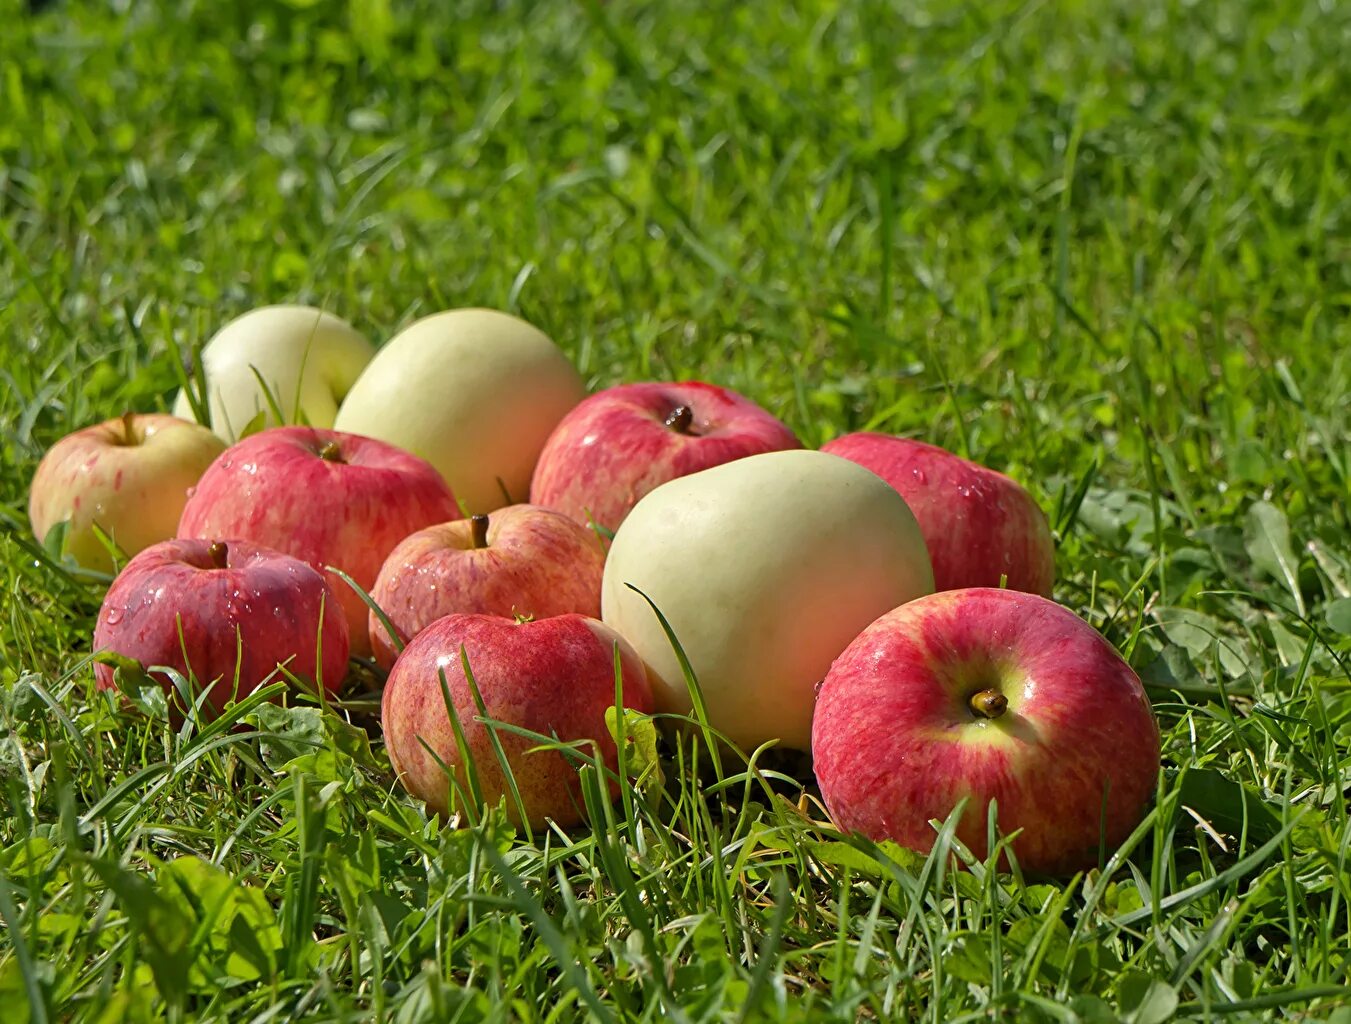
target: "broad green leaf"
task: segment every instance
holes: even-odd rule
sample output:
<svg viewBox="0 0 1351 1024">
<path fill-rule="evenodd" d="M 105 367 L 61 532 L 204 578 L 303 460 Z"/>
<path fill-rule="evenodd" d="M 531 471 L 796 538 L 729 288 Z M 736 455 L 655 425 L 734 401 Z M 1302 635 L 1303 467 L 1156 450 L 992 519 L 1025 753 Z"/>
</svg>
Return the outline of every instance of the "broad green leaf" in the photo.
<svg viewBox="0 0 1351 1024">
<path fill-rule="evenodd" d="M 663 777 L 657 751 L 657 733 L 655 724 L 649 716 L 630 708 L 623 709 L 625 753 L 629 773 L 641 790 L 662 785 Z M 620 741 L 619 709 L 612 705 L 605 710 L 605 726 L 617 745 Z"/>
<path fill-rule="evenodd" d="M 1257 501 L 1250 507 L 1245 524 L 1245 547 L 1255 566 L 1285 585 L 1295 603 L 1298 612 L 1303 616 L 1306 611 L 1298 580 L 1298 563 L 1291 548 L 1289 524 L 1285 514 L 1267 501 Z"/>
<path fill-rule="evenodd" d="M 1335 631 L 1344 635 L 1351 635 L 1351 598 L 1340 598 L 1330 602 L 1325 609 L 1325 620 L 1328 626 Z"/>
<path fill-rule="evenodd" d="M 1069 1006 L 1081 1024 L 1120 1024 L 1120 1019 L 1107 1003 L 1095 995 L 1078 995 L 1071 1000 Z"/>
<path fill-rule="evenodd" d="M 157 872 L 158 891 L 194 926 L 193 950 L 195 954 L 192 976 L 194 988 L 267 978 L 275 972 L 281 939 L 274 914 L 260 891 L 237 880 L 222 869 L 198 857 L 184 856 L 162 865 Z"/>
<path fill-rule="evenodd" d="M 1281 815 L 1252 788 L 1233 781 L 1214 769 L 1191 769 L 1186 772 L 1181 784 L 1181 804 L 1192 809 L 1221 833 L 1238 836 L 1242 831 L 1246 815 L 1249 841 L 1264 842 L 1279 832 L 1282 826 Z"/>
<path fill-rule="evenodd" d="M 171 1005 L 181 1005 L 190 990 L 190 971 L 194 957 L 190 949 L 195 925 L 181 907 L 167 900 L 149 880 L 102 859 L 91 858 L 84 861 L 115 895 L 120 906 L 133 926 L 133 938 L 139 945 L 139 957 L 148 965 L 161 996 Z"/>
<path fill-rule="evenodd" d="M 64 560 L 67 539 L 71 525 L 69 520 L 62 520 L 52 526 L 41 540 L 43 548 L 55 561 L 60 562 Z"/>
<path fill-rule="evenodd" d="M 283 707 L 271 704 L 261 704 L 245 716 L 245 721 L 255 724 L 260 731 L 268 734 L 267 738 L 259 741 L 259 749 L 265 763 L 274 770 L 281 770 L 294 759 L 313 754 L 325 745 L 326 733 L 323 710 L 313 707 Z"/>
<path fill-rule="evenodd" d="M 1137 971 L 1132 971 L 1125 974 L 1120 984 L 1122 1017 L 1124 1024 L 1162 1024 L 1171 1019 L 1178 1006 L 1179 1000 L 1176 990 L 1166 983 Z"/>
</svg>

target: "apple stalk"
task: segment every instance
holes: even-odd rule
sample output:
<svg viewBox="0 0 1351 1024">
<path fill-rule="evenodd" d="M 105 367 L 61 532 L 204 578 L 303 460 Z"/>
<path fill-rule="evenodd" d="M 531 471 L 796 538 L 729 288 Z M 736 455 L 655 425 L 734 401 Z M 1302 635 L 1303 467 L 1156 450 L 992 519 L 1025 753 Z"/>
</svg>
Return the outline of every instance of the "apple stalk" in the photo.
<svg viewBox="0 0 1351 1024">
<path fill-rule="evenodd" d="M 487 537 L 490 519 L 488 515 L 479 513 L 471 516 L 471 526 L 472 544 L 474 549 L 482 549 L 488 547 L 488 541 Z"/>
<path fill-rule="evenodd" d="M 693 409 L 684 403 L 674 408 L 664 421 L 665 426 L 679 434 L 688 435 L 692 433 Z"/>
</svg>

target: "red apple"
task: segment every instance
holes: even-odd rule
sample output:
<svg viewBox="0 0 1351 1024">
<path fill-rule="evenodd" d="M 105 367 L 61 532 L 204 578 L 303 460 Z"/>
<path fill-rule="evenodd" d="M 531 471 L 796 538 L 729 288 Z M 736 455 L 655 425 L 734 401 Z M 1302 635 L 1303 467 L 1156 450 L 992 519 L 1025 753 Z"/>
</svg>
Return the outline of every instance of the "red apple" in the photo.
<svg viewBox="0 0 1351 1024">
<path fill-rule="evenodd" d="M 114 581 L 104 599 L 92 639 L 96 651 L 113 651 L 147 667 L 172 667 L 208 691 L 208 708 L 218 712 L 228 701 L 243 699 L 260 685 L 284 677 L 278 667 L 334 693 L 345 675 L 348 657 L 348 629 L 340 607 L 323 576 L 303 561 L 249 542 L 172 539 L 153 545 L 132 558 Z M 99 689 L 114 688 L 113 667 L 96 663 L 95 672 Z M 154 673 L 171 697 L 177 693 L 167 673 Z"/>
<path fill-rule="evenodd" d="M 643 665 L 628 643 L 601 622 L 574 613 L 533 621 L 520 621 L 492 615 L 448 615 L 424 629 L 402 652 L 389 675 L 383 695 L 382 724 L 391 763 L 406 789 L 440 815 L 449 813 L 451 785 L 443 763 L 467 796 L 469 783 L 439 680 L 442 671 L 486 805 L 494 806 L 506 794 L 509 816 L 519 822 L 519 814 L 462 669 L 462 648 L 490 719 L 565 741 L 594 740 L 608 768 L 615 769 L 618 754 L 605 722 L 605 710 L 615 703 L 615 646 L 620 654 L 624 706 L 647 712 L 652 701 Z M 582 821 L 583 813 L 577 769 L 562 753 L 553 750 L 529 753 L 539 742 L 498 728 L 497 733 L 532 827 L 551 819 L 564 827 Z"/>
<path fill-rule="evenodd" d="M 95 531 L 96 525 L 129 556 L 173 536 L 188 492 L 215 458 L 225 449 L 225 443 L 204 427 L 167 415 L 129 413 L 63 437 L 42 458 L 31 484 L 29 514 L 34 532 L 41 543 L 58 522 L 69 522 L 63 552 L 84 568 L 112 571 L 113 559 Z"/>
<path fill-rule="evenodd" d="M 531 502 L 561 511 L 584 525 L 591 521 L 615 531 L 639 499 L 662 483 L 751 455 L 802 447 L 787 426 L 751 401 L 732 391 L 702 382 L 677 383 L 639 383 L 613 387 L 586 398 L 562 419 L 545 445 L 537 463 L 531 485 Z"/>
<path fill-rule="evenodd" d="M 932 445 L 906 438 L 865 432 L 842 436 L 824 445 L 821 450 L 852 460 L 882 477 L 907 500 L 921 528 L 933 566 L 936 590 L 1000 586 L 1001 576 L 1007 576 L 1006 587 L 1050 597 L 1055 577 L 1055 546 L 1046 517 L 1031 495 L 1012 478 Z"/>
<path fill-rule="evenodd" d="M 441 616 L 456 613 L 543 618 L 572 612 L 598 618 L 605 553 L 595 534 L 558 512 L 530 505 L 513 505 L 494 512 L 426 528 L 404 539 L 388 556 L 370 593 L 404 643 Z M 369 620 L 370 641 L 376 662 L 388 670 L 398 653 L 384 625 L 372 611 Z"/>
<path fill-rule="evenodd" d="M 210 466 L 186 504 L 179 527 L 180 537 L 245 539 L 281 550 L 324 571 L 330 565 L 342 570 L 368 593 L 387 555 L 405 536 L 426 526 L 456 518 L 459 510 L 448 487 L 430 464 L 385 442 L 335 431 L 292 426 L 267 429 L 231 446 Z M 337 575 L 325 572 L 347 617 L 353 654 L 368 655 L 367 607 L 360 595 Z"/>
<path fill-rule="evenodd" d="M 927 852 L 936 836 L 929 819 L 944 820 L 962 798 L 969 797 L 956 836 L 979 857 L 987 857 L 987 806 L 997 800 L 999 828 L 1007 835 L 1021 829 L 1012 846 L 1024 870 L 1059 875 L 1096 864 L 1100 842 L 1113 851 L 1139 822 L 1156 785 L 1160 764 L 1160 733 L 1138 677 L 1101 634 L 1064 607 L 1024 592 L 982 588 L 938 593 L 901 606 L 872 623 L 835 661 L 821 687 L 812 728 L 814 765 L 824 802 L 837 827 Z"/>
</svg>

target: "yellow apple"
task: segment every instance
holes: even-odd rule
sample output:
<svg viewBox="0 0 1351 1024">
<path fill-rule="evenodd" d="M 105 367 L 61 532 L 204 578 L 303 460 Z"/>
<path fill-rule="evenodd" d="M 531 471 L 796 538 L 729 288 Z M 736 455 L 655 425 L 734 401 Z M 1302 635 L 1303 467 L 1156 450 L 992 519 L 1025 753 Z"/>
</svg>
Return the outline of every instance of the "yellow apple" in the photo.
<svg viewBox="0 0 1351 1024">
<path fill-rule="evenodd" d="M 385 344 L 342 402 L 334 426 L 338 430 L 370 436 L 405 448 L 436 466 L 468 513 L 481 513 L 526 500 L 535 463 L 554 426 L 586 395 L 582 379 L 559 348 L 540 330 L 509 314 L 487 309 L 463 309 L 438 313 L 415 322 Z"/>
<path fill-rule="evenodd" d="M 312 307 L 279 305 L 256 308 L 225 325 L 203 348 L 201 354 L 212 430 L 231 443 L 261 412 L 268 427 L 303 422 L 318 428 L 331 428 L 340 403 L 373 355 L 373 348 L 365 338 L 341 318 Z M 174 405 L 174 414 L 187 419 L 194 418 L 187 396 L 180 391 Z M 280 423 L 272 408 L 274 403 L 283 415 Z"/>
<path fill-rule="evenodd" d="M 817 451 L 785 451 L 752 456 L 665 483 L 643 497 L 618 529 L 607 560 L 602 589 L 602 619 L 632 644 L 649 668 L 658 711 L 689 715 L 692 702 L 677 657 L 645 595 L 664 614 L 685 652 L 705 699 L 710 724 L 745 750 L 774 739 L 791 748 L 809 750 L 815 689 L 835 659 L 867 625 L 897 606 L 933 591 L 933 575 L 923 537 L 905 499 L 876 475 L 847 460 Z"/>
<path fill-rule="evenodd" d="M 34 533 L 41 542 L 58 523 L 68 523 L 62 552 L 83 567 L 107 572 L 113 569 L 113 559 L 94 528 L 101 530 L 129 557 L 151 545 L 174 537 L 190 490 L 226 446 L 222 440 L 206 428 L 167 414 L 127 414 L 67 435 L 51 447 L 40 462 L 30 486 L 29 516 Z"/>
</svg>

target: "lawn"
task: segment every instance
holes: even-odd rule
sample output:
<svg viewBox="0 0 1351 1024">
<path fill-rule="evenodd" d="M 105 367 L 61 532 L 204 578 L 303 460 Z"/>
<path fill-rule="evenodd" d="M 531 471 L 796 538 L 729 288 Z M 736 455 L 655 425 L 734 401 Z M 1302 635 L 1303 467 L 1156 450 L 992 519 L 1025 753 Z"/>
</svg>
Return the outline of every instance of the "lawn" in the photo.
<svg viewBox="0 0 1351 1024">
<path fill-rule="evenodd" d="M 789 5 L 581 0 L 293 0 L 289 3 L 56 3 L 40 13 L 0 0 L 0 921 L 0 1017 L 6 1021 L 967 1020 L 1134 1022 L 1351 1018 L 1351 392 L 1351 7 L 1333 2 L 916 2 L 809 0 Z M 27 483 L 43 451 L 66 432 L 127 410 L 167 408 L 181 358 L 237 313 L 277 300 L 322 304 L 379 342 L 421 314 L 471 304 L 516 311 L 558 340 L 594 388 L 629 380 L 703 378 L 738 389 L 786 420 L 809 445 L 863 427 L 923 438 L 1011 473 L 1048 510 L 1058 541 L 1056 598 L 1100 629 L 1142 675 L 1163 728 L 1163 772 L 1145 824 L 1097 869 L 1068 879 L 1029 878 L 968 862 L 942 842 L 928 858 L 834 833 L 802 759 L 781 751 L 718 760 L 698 744 L 664 745 L 661 774 L 585 829 L 518 836 L 494 813 L 474 828 L 442 828 L 395 786 L 377 729 L 378 679 L 368 673 L 327 713 L 297 696 L 232 723 L 173 725 L 156 706 L 126 709 L 93 689 L 89 639 L 106 581 L 69 571 L 35 545 L 26 518 Z"/>
</svg>

